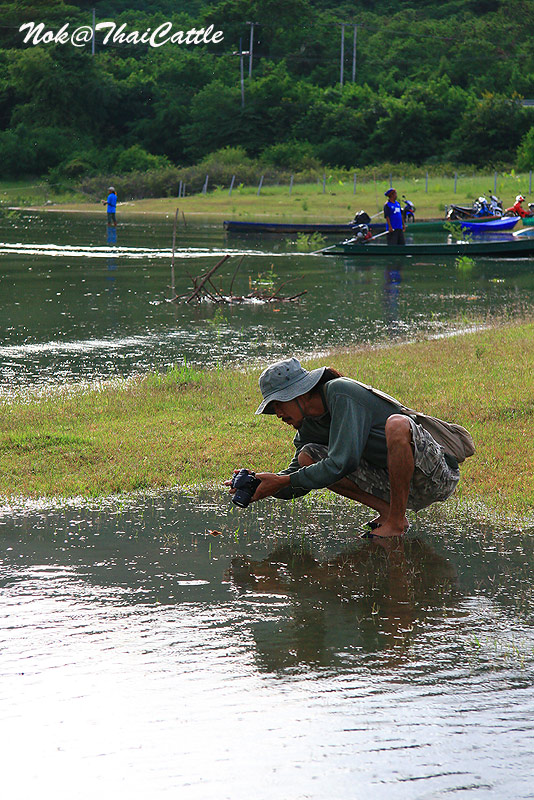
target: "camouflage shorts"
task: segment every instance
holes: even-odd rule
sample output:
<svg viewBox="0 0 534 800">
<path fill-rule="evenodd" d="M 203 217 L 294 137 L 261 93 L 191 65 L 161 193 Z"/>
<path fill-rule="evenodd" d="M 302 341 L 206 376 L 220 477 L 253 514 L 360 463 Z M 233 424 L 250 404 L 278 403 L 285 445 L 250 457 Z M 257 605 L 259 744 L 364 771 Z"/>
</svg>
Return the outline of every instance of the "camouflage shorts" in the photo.
<svg viewBox="0 0 534 800">
<path fill-rule="evenodd" d="M 459 481 L 460 475 L 459 469 L 450 467 L 445 460 L 443 449 L 424 428 L 410 419 L 415 467 L 414 473 L 411 481 L 408 502 L 408 509 L 419 510 L 439 501 L 444 501 L 452 495 Z M 390 498 L 390 487 L 387 469 L 378 467 L 362 458 L 358 468 L 346 476 L 362 490 L 388 502 Z M 305 445 L 302 451 L 307 452 L 316 462 L 328 456 L 328 448 L 324 445 L 312 443 Z"/>
</svg>

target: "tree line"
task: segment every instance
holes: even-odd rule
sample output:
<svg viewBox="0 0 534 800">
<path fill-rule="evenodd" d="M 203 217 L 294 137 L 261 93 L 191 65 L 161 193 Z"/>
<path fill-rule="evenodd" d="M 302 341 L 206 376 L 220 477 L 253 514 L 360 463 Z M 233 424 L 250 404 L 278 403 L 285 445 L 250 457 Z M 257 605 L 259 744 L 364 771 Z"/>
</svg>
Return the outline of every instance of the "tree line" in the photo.
<svg viewBox="0 0 534 800">
<path fill-rule="evenodd" d="M 442 162 L 534 168 L 534 109 L 523 106 L 523 98 L 534 98 L 534 44 L 529 32 L 534 22 L 534 4 L 526 0 L 481 0 L 419 1 L 415 10 L 407 0 L 374 0 L 347 4 L 326 0 L 222 0 L 208 4 L 199 0 L 135 0 L 97 1 L 33 0 L 0 4 L 0 160 L 4 177 L 43 175 L 75 180 L 102 172 L 116 173 L 192 165 L 224 147 L 242 147 L 248 156 L 278 169 L 306 170 L 322 165 L 349 169 L 396 161 L 430 165 Z M 55 31 L 68 21 L 71 27 L 90 24 L 93 6 L 99 21 L 110 20 L 141 32 L 170 20 L 175 31 L 212 25 L 225 33 L 222 43 L 203 46 L 151 46 L 121 42 L 104 44 L 96 36 L 95 51 L 66 44 L 25 45 L 18 27 L 26 21 L 41 21 Z M 345 23 L 344 83 L 340 84 L 341 22 Z M 249 78 L 249 46 L 250 26 L 254 22 L 252 74 Z M 356 24 L 356 52 L 352 48 Z M 351 75 L 355 56 L 355 81 Z"/>
</svg>

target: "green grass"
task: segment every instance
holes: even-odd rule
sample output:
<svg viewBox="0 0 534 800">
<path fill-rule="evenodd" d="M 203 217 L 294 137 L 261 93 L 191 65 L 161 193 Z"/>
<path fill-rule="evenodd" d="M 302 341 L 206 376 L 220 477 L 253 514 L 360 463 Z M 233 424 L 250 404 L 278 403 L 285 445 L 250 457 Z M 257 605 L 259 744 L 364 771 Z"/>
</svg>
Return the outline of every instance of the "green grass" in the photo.
<svg viewBox="0 0 534 800">
<path fill-rule="evenodd" d="M 220 483 L 237 467 L 244 466 L 260 470 L 278 470 L 290 462 L 292 431 L 272 417 L 255 417 L 253 412 L 259 400 L 257 385 L 258 370 L 249 373 L 234 369 L 200 370 L 181 366 L 121 385 L 12 403 L 0 405 L 0 495 L 34 497 L 101 496 L 147 489 Z M 413 407 L 465 425 L 473 433 L 478 452 L 463 465 L 458 499 L 498 514 L 519 517 L 531 513 L 534 503 L 534 440 L 531 433 L 534 416 L 534 323 L 499 327 L 446 339 L 338 352 L 327 358 L 306 360 L 309 369 L 326 362 L 346 374 L 383 389 Z"/>
<path fill-rule="evenodd" d="M 83 203 L 86 199 L 81 193 L 69 188 L 59 191 L 57 187 L 49 186 L 46 181 L 40 178 L 35 178 L 24 180 L 0 180 L 0 209 L 8 207 L 45 207 L 49 204 L 68 203 Z"/>
<path fill-rule="evenodd" d="M 388 185 L 387 181 L 359 181 L 354 195 L 352 180 L 341 181 L 330 175 L 323 194 L 321 181 L 311 184 L 294 184 L 291 195 L 288 186 L 263 187 L 259 197 L 256 186 L 235 187 L 230 197 L 227 188 L 217 188 L 205 195 L 199 194 L 181 198 L 163 198 L 129 201 L 119 197 L 118 214 L 125 216 L 138 213 L 173 214 L 177 206 L 187 215 L 196 215 L 208 218 L 254 220 L 269 219 L 273 221 L 295 220 L 344 222 L 353 217 L 354 213 L 363 208 L 370 214 L 381 213 L 385 199 L 383 193 Z M 400 197 L 404 194 L 417 205 L 416 218 L 443 217 L 445 206 L 452 203 L 470 204 L 475 197 L 493 192 L 494 175 L 481 173 L 475 176 L 459 176 L 454 194 L 454 178 L 429 177 L 428 191 L 425 191 L 425 177 L 404 179 L 393 174 L 393 182 Z M 528 200 L 529 176 L 508 173 L 498 176 L 497 192 L 506 207 L 510 205 L 520 191 Z M 26 202 L 10 203 L 14 205 L 44 205 L 43 189 L 24 189 L 25 184 L 8 184 L 0 182 L 0 202 L 6 203 L 8 197 L 31 198 Z M 102 209 L 97 202 L 88 202 L 79 195 L 55 195 L 51 192 L 48 197 L 60 209 L 82 211 L 97 211 Z"/>
</svg>

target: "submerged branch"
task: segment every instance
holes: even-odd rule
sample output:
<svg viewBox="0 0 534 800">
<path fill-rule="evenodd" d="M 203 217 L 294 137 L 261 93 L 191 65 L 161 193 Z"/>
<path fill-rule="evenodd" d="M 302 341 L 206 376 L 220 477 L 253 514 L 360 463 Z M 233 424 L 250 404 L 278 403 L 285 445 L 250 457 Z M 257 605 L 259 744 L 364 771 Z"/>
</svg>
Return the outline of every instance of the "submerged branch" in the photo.
<svg viewBox="0 0 534 800">
<path fill-rule="evenodd" d="M 272 285 L 262 289 L 254 289 L 245 295 L 233 295 L 233 287 L 235 279 L 245 256 L 241 256 L 232 277 L 229 288 L 228 293 L 223 292 L 222 285 L 220 289 L 215 286 L 211 279 L 216 270 L 229 259 L 231 255 L 226 255 L 212 268 L 197 276 L 188 275 L 193 285 L 193 293 L 172 297 L 173 302 L 186 298 L 184 302 L 189 303 L 194 300 L 200 302 L 204 299 L 217 303 L 240 303 L 249 301 L 272 302 L 294 302 L 307 293 L 307 289 L 289 297 L 280 295 L 280 291 L 285 285 L 297 279 L 293 278 L 283 281 L 275 290 Z"/>
</svg>

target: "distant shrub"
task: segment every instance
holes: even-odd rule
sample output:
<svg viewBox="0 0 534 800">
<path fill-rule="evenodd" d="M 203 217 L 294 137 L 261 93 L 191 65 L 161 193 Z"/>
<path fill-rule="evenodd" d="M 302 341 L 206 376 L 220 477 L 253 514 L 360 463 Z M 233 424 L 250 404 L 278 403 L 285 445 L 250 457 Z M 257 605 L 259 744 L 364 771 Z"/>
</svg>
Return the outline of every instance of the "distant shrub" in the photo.
<svg viewBox="0 0 534 800">
<path fill-rule="evenodd" d="M 135 144 L 120 153 L 116 162 L 116 167 L 119 172 L 131 172 L 139 170 L 153 170 L 162 169 L 170 166 L 170 160 L 165 156 L 157 156 L 148 152 L 138 144 Z"/>
<path fill-rule="evenodd" d="M 55 167 L 71 153 L 74 145 L 72 132 L 63 129 L 52 127 L 30 127 L 24 124 L 19 124 L 15 129 L 0 132 L 0 158 L 3 174 L 12 177 L 27 175 L 45 174 L 50 168 Z"/>
<path fill-rule="evenodd" d="M 316 146 L 316 154 L 320 162 L 332 167 L 343 167 L 348 169 L 358 162 L 358 146 L 354 141 L 344 138 L 334 137 L 326 142 Z"/>
<path fill-rule="evenodd" d="M 529 170 L 534 168 L 534 127 L 531 127 L 530 129 L 523 137 L 517 151 L 517 168 L 520 170 Z"/>
<path fill-rule="evenodd" d="M 248 155 L 245 149 L 240 146 L 227 146 L 207 155 L 199 162 L 198 166 L 204 168 L 208 169 L 213 166 L 226 166 L 239 167 L 252 164 L 252 160 Z"/>
<path fill-rule="evenodd" d="M 261 161 L 272 166 L 298 171 L 312 169 L 320 169 L 321 165 L 320 161 L 315 157 L 313 147 L 309 142 L 299 141 L 292 141 L 279 143 L 266 147 L 262 152 L 260 158 Z"/>
</svg>

